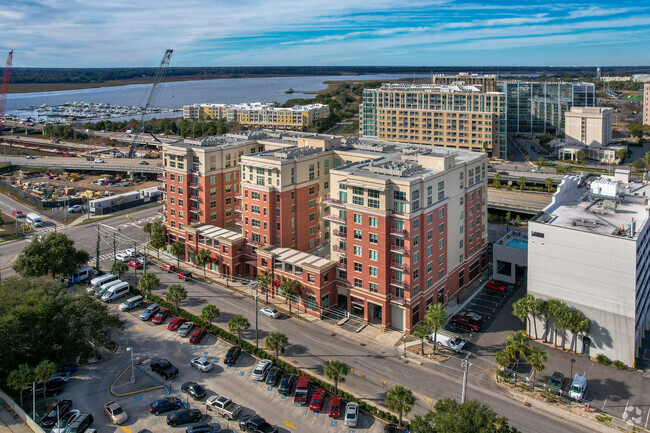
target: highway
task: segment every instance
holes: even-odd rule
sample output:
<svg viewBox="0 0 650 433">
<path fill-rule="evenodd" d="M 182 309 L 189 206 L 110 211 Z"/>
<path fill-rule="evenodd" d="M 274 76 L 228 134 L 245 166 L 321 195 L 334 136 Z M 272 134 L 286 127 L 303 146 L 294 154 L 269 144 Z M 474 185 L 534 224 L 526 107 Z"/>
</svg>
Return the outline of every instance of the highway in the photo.
<svg viewBox="0 0 650 433">
<path fill-rule="evenodd" d="M 488 188 L 488 207 L 492 209 L 509 210 L 535 214 L 550 204 L 552 199 L 550 194 L 542 192 L 523 192 L 514 190 L 510 191 L 503 189 Z"/>
<path fill-rule="evenodd" d="M 100 158 L 106 162 L 102 163 L 94 162 L 94 158 L 90 161 L 80 157 L 37 156 L 32 159 L 28 159 L 24 156 L 1 156 L 2 161 L 24 167 L 41 167 L 54 169 L 59 168 L 78 171 L 82 170 L 105 171 L 141 173 L 162 173 L 162 162 L 158 159 L 145 160 L 136 158 Z M 141 160 L 147 162 L 147 165 L 141 164 Z"/>
</svg>

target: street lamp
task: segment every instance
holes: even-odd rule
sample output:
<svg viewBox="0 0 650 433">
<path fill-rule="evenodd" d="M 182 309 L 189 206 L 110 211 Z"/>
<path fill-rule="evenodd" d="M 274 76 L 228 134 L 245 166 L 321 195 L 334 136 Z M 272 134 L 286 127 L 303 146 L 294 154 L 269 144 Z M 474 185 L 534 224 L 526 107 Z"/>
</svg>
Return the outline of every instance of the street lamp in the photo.
<svg viewBox="0 0 650 433">
<path fill-rule="evenodd" d="M 576 361 L 576 359 L 575 358 L 571 358 L 571 372 L 570 377 L 572 381 L 573 379 L 573 366 Z"/>
<path fill-rule="evenodd" d="M 407 335 L 405 332 L 403 335 L 403 342 L 404 358 L 408 357 L 407 356 L 406 351 L 406 341 Z"/>
<path fill-rule="evenodd" d="M 134 367 L 134 352 L 132 347 L 127 347 L 126 350 L 130 352 L 131 352 L 131 377 L 130 382 L 133 383 L 135 382 Z"/>
</svg>

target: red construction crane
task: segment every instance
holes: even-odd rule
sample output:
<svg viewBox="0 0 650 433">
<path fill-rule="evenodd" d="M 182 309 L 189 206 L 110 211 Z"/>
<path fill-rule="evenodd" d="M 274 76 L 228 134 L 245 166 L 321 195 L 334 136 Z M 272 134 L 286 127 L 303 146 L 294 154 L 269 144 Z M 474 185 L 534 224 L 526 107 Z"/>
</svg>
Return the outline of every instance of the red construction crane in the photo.
<svg viewBox="0 0 650 433">
<path fill-rule="evenodd" d="M 114 132 L 109 135 L 105 136 L 100 139 L 96 141 L 91 143 L 94 146 L 98 146 L 107 141 L 112 139 L 118 135 L 130 129 L 140 123 L 140 121 L 135 121 L 118 130 Z"/>
<path fill-rule="evenodd" d="M 6 64 L 4 70 L 3 77 L 0 89 L 0 136 L 2 133 L 2 125 L 4 122 L 4 118 L 8 88 L 11 70 L 12 66 L 13 54 L 13 50 L 9 52 Z"/>
</svg>

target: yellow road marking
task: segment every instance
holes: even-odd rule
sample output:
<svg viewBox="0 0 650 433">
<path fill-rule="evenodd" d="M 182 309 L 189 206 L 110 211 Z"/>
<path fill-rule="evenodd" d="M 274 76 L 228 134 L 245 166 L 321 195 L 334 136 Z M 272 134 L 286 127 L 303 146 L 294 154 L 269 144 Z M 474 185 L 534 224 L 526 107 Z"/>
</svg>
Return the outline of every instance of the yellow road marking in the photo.
<svg viewBox="0 0 650 433">
<path fill-rule="evenodd" d="M 131 429 L 127 427 L 121 426 L 120 427 L 123 431 L 127 433 L 131 433 Z"/>
<path fill-rule="evenodd" d="M 296 430 L 297 430 L 297 429 L 293 423 L 287 421 L 283 421 L 283 423 L 284 423 L 286 427 L 290 427 Z"/>
<path fill-rule="evenodd" d="M 135 330 L 136 328 L 137 330 L 142 331 L 142 330 L 139 326 L 135 326 Z"/>
</svg>

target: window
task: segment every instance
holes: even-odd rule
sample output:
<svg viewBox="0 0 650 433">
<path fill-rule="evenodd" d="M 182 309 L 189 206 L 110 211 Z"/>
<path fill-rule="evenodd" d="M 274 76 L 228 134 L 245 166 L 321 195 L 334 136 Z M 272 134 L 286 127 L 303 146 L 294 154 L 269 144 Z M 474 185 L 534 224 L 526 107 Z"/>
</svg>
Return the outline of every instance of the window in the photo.
<svg viewBox="0 0 650 433">
<path fill-rule="evenodd" d="M 354 271 L 357 272 L 361 272 L 363 271 L 363 267 L 361 263 L 357 262 L 354 262 Z"/>
<path fill-rule="evenodd" d="M 309 230 L 310 235 L 314 235 L 315 233 L 315 227 L 310 227 Z"/>
<path fill-rule="evenodd" d="M 413 271 L 413 279 L 415 280 L 419 278 L 419 268 Z"/>
<path fill-rule="evenodd" d="M 374 283 L 369 283 L 369 291 L 373 293 L 377 293 L 378 291 L 378 284 Z"/>
<path fill-rule="evenodd" d="M 427 235 L 427 240 L 432 240 L 433 235 L 433 231 L 432 230 L 428 230 Z"/>
<path fill-rule="evenodd" d="M 431 288 L 433 285 L 432 277 L 431 279 L 430 277 L 427 281 L 427 288 Z"/>
<path fill-rule="evenodd" d="M 378 226 L 378 218 L 374 217 L 369 217 L 369 226 L 373 228 L 377 228 Z"/>
<path fill-rule="evenodd" d="M 211 176 L 210 179 L 210 184 L 212 185 L 216 184 L 216 176 Z"/>
<path fill-rule="evenodd" d="M 212 188 L 211 190 L 210 188 L 210 195 L 216 195 L 216 188 Z"/>
<path fill-rule="evenodd" d="M 309 194 L 312 195 L 315 193 L 315 186 L 314 188 L 313 186 L 309 188 Z"/>
<path fill-rule="evenodd" d="M 444 270 L 441 269 L 439 272 L 438 280 L 439 278 L 439 280 L 443 278 L 444 276 Z"/>
<path fill-rule="evenodd" d="M 212 208 L 216 208 L 216 201 L 211 201 L 210 203 L 210 207 Z"/>
<path fill-rule="evenodd" d="M 441 266 L 444 262 L 444 254 L 441 254 L 439 257 L 439 263 Z"/>
<path fill-rule="evenodd" d="M 311 222 L 315 221 L 315 213 L 311 213 L 309 216 L 309 221 Z"/>
<path fill-rule="evenodd" d="M 380 205 L 380 204 L 379 200 L 372 199 L 368 199 L 368 207 L 371 208 L 375 209 L 379 209 Z"/>
<path fill-rule="evenodd" d="M 225 176 L 225 180 L 226 182 L 230 182 L 231 180 L 231 174 L 226 174 Z"/>
<path fill-rule="evenodd" d="M 259 200 L 260 198 L 260 194 L 259 192 L 251 191 L 251 199 L 255 200 Z"/>
<path fill-rule="evenodd" d="M 419 218 L 417 218 L 413 220 L 413 229 L 418 229 L 419 227 Z"/>
<path fill-rule="evenodd" d="M 394 200 L 406 201 L 406 192 L 400 191 L 394 191 Z"/>
<path fill-rule="evenodd" d="M 377 261 L 378 259 L 378 252 L 375 250 L 369 250 L 369 256 L 370 260 Z"/>
<path fill-rule="evenodd" d="M 463 248 L 464 246 L 464 241 L 461 239 L 459 242 L 459 248 Z"/>
<path fill-rule="evenodd" d="M 444 218 L 444 209 L 442 206 L 439 210 L 439 218 Z"/>
<path fill-rule="evenodd" d="M 364 195 L 364 189 L 362 187 L 358 187 L 354 186 L 352 187 L 353 193 L 353 194 L 358 195 Z"/>
<path fill-rule="evenodd" d="M 419 235 L 417 235 L 413 237 L 413 242 L 412 240 L 413 246 L 415 246 L 419 245 Z"/>
<path fill-rule="evenodd" d="M 354 255 L 357 256 L 362 256 L 362 247 L 358 246 L 354 246 Z"/>
<path fill-rule="evenodd" d="M 427 214 L 427 224 L 432 224 L 433 220 L 433 214 L 429 214 L 428 216 Z"/>
<path fill-rule="evenodd" d="M 373 190 L 368 189 L 367 191 L 368 197 L 375 198 L 379 198 L 379 191 Z"/>
<path fill-rule="evenodd" d="M 363 279 L 355 278 L 354 279 L 354 286 L 358 288 L 362 288 L 363 287 L 362 280 Z"/>
<path fill-rule="evenodd" d="M 363 236 L 362 235 L 362 231 L 358 230 L 354 230 L 354 239 L 358 240 L 362 240 Z"/>
<path fill-rule="evenodd" d="M 360 196 L 354 196 L 353 194 L 353 204 L 363 206 L 364 204 L 364 198 Z"/>
<path fill-rule="evenodd" d="M 255 214 L 260 214 L 260 206 L 256 205 L 251 205 L 251 212 Z"/>
<path fill-rule="evenodd" d="M 427 271 L 428 273 L 432 272 L 432 268 L 433 262 L 429 262 L 428 264 L 427 262 Z"/>
<path fill-rule="evenodd" d="M 378 275 L 378 269 L 377 267 L 369 266 L 369 275 L 372 277 L 377 277 Z"/>
<path fill-rule="evenodd" d="M 339 191 L 339 200 L 344 203 L 347 203 L 347 192 L 341 191 Z"/>
<path fill-rule="evenodd" d="M 378 235 L 376 234 L 371 234 L 373 233 L 369 234 L 369 242 L 373 244 L 377 244 L 378 242 Z"/>
<path fill-rule="evenodd" d="M 439 242 L 439 249 L 444 249 L 444 239 L 440 239 Z"/>
<path fill-rule="evenodd" d="M 314 208 L 315 206 L 315 200 L 313 199 L 309 201 L 309 206 L 310 208 Z"/>
<path fill-rule="evenodd" d="M 441 223 L 439 226 L 439 232 L 440 234 L 444 233 L 444 223 Z"/>
<path fill-rule="evenodd" d="M 360 214 L 355 214 L 353 215 L 354 219 L 354 223 L 358 224 L 362 224 L 362 215 Z"/>
<path fill-rule="evenodd" d="M 174 185 L 170 185 L 170 192 L 175 192 L 175 187 Z"/>
<path fill-rule="evenodd" d="M 459 262 L 463 262 L 464 258 L 464 256 L 465 255 L 461 254 L 459 256 Z"/>
</svg>

